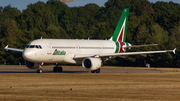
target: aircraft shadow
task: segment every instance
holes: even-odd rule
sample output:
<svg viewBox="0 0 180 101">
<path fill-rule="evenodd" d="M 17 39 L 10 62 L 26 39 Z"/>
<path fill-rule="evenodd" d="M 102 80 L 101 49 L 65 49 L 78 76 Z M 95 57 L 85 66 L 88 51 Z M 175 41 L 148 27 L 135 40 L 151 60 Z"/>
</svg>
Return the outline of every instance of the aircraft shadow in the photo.
<svg viewBox="0 0 180 101">
<path fill-rule="evenodd" d="M 7 73 L 36 73 L 36 71 L 0 71 L 0 74 Z M 61 73 L 89 73 L 89 71 L 64 71 Z M 43 73 L 55 73 L 52 71 L 43 71 Z"/>
</svg>

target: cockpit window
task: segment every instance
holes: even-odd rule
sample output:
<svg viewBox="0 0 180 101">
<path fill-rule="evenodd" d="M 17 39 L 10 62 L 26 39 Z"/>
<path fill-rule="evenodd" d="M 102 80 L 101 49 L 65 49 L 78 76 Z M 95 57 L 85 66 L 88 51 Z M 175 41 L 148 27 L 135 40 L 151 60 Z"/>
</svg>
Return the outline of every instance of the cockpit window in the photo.
<svg viewBox="0 0 180 101">
<path fill-rule="evenodd" d="M 29 48 L 29 45 L 27 45 L 26 48 Z"/>
<path fill-rule="evenodd" d="M 34 48 L 36 46 L 34 45 L 30 45 L 29 48 Z"/>
<path fill-rule="evenodd" d="M 39 48 L 37 44 L 36 47 L 37 48 Z"/>
<path fill-rule="evenodd" d="M 42 49 L 42 48 L 39 44 L 39 48 Z"/>
<path fill-rule="evenodd" d="M 27 45 L 26 48 L 34 48 L 41 49 L 43 48 L 39 45 Z"/>
</svg>

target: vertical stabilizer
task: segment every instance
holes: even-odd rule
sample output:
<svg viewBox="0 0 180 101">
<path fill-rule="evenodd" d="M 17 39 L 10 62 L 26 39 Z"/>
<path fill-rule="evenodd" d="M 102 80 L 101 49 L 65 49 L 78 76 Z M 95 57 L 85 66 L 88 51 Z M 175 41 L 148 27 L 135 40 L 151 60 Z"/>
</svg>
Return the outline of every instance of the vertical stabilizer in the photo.
<svg viewBox="0 0 180 101">
<path fill-rule="evenodd" d="M 129 8 L 125 8 L 123 11 L 123 12 L 119 21 L 113 34 L 112 39 L 114 42 L 125 42 L 127 29 L 128 20 L 129 12 Z"/>
</svg>

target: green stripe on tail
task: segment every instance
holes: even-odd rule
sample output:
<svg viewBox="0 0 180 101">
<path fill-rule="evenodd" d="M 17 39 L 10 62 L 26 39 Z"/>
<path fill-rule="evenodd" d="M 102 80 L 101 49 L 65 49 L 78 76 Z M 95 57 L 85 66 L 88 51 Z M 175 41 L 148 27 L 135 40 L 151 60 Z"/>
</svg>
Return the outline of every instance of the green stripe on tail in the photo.
<svg viewBox="0 0 180 101">
<path fill-rule="evenodd" d="M 113 34 L 112 39 L 114 42 L 125 42 L 127 29 L 128 20 L 129 12 L 129 8 L 125 8 L 123 11 L 123 12 L 119 21 L 115 30 Z"/>
</svg>

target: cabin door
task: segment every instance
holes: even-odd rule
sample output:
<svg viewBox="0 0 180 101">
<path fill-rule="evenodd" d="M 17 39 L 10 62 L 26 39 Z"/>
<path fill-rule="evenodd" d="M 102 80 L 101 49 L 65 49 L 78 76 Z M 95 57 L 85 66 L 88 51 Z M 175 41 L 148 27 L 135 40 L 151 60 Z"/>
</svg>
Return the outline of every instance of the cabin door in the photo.
<svg viewBox="0 0 180 101">
<path fill-rule="evenodd" d="M 52 43 L 47 42 L 47 53 L 48 55 L 52 55 Z"/>
</svg>

